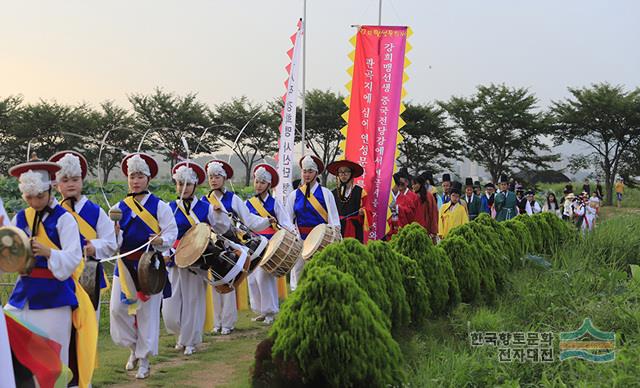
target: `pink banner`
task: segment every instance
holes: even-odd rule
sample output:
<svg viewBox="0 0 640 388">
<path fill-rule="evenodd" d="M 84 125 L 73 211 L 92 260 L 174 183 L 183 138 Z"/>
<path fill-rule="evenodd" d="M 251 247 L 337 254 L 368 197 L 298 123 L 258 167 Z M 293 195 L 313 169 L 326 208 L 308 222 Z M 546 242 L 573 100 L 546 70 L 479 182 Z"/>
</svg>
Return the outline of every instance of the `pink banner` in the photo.
<svg viewBox="0 0 640 388">
<path fill-rule="evenodd" d="M 402 93 L 407 27 L 371 26 L 361 26 L 357 34 L 347 133 L 345 147 L 345 158 L 357 162 L 363 166 L 365 173 L 357 182 L 363 186 L 368 195 L 365 206 L 369 216 L 369 239 L 382 239 L 387 232 L 387 216 L 398 134 L 398 128 Z"/>
</svg>

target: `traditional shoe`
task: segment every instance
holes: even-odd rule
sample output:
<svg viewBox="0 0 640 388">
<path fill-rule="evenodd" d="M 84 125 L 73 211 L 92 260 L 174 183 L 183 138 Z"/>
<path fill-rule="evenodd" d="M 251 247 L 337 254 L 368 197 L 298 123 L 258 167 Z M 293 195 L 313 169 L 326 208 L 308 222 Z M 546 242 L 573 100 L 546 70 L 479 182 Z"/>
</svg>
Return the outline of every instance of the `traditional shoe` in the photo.
<svg viewBox="0 0 640 388">
<path fill-rule="evenodd" d="M 233 330 L 233 328 L 222 328 L 221 333 L 221 335 L 229 335 Z"/>
<path fill-rule="evenodd" d="M 196 351 L 196 347 L 194 346 L 186 346 L 184 351 L 184 355 L 187 356 L 194 354 Z"/>
<path fill-rule="evenodd" d="M 142 358 L 144 359 L 140 359 L 138 370 L 136 374 L 136 379 L 143 379 L 147 378 L 150 374 L 150 371 L 149 362 L 147 358 Z"/>
<path fill-rule="evenodd" d="M 130 355 L 127 362 L 125 366 L 125 369 L 128 371 L 132 371 L 136 366 L 138 362 L 138 360 L 135 355 L 135 351 L 131 351 Z"/>
<path fill-rule="evenodd" d="M 181 344 L 177 343 L 174 347 L 175 350 L 184 350 L 185 346 Z"/>
<path fill-rule="evenodd" d="M 273 315 L 270 315 L 266 316 L 263 323 L 267 325 L 271 325 L 274 321 L 275 319 Z"/>
<path fill-rule="evenodd" d="M 213 331 L 212 332 L 213 334 L 217 334 L 220 333 L 221 329 L 220 327 L 214 327 Z"/>
<path fill-rule="evenodd" d="M 266 315 L 261 314 L 256 317 L 252 318 L 252 321 L 256 322 L 260 322 L 264 321 L 266 317 L 264 316 Z"/>
</svg>

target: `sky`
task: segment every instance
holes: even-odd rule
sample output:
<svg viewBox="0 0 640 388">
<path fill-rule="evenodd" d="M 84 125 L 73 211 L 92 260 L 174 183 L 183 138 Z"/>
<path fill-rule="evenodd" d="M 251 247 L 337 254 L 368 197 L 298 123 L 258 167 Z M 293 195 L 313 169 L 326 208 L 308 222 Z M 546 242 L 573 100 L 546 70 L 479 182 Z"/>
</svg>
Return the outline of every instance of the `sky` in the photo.
<svg viewBox="0 0 640 388">
<path fill-rule="evenodd" d="M 195 92 L 206 103 L 215 104 L 243 94 L 255 101 L 266 101 L 282 94 L 289 38 L 303 12 L 303 0 L 196 1 L 192 0 L 113 0 L 109 1 L 63 0 L 3 1 L 0 17 L 0 97 L 21 93 L 27 102 L 45 98 L 73 104 L 87 102 L 93 104 L 109 99 L 125 107 L 130 93 L 151 93 L 156 86 L 180 94 Z M 382 0 L 382 20 L 384 25 L 410 25 L 414 32 L 410 42 L 414 48 L 409 54 L 412 64 L 408 69 L 407 98 L 415 102 L 427 102 L 472 94 L 476 86 L 493 82 L 530 88 L 539 97 L 541 107 L 568 96 L 567 86 L 578 87 L 605 81 L 631 88 L 640 86 L 640 22 L 640 2 L 631 0 L 543 0 L 529 1 L 507 0 Z M 379 0 L 307 0 L 307 88 L 321 88 L 346 93 L 349 40 L 354 32 L 353 24 L 377 24 Z"/>
</svg>

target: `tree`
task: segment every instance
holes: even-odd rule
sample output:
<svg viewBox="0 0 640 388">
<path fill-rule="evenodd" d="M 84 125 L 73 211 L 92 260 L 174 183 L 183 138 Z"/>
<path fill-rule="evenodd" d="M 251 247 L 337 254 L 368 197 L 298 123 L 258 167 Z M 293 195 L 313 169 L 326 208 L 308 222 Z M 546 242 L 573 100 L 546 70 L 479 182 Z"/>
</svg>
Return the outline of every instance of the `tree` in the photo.
<svg viewBox="0 0 640 388">
<path fill-rule="evenodd" d="M 558 155 L 540 153 L 550 151 L 550 147 L 542 141 L 544 136 L 552 133 L 545 114 L 535 111 L 538 99 L 525 88 L 510 88 L 505 85 L 492 85 L 486 86 L 478 86 L 476 94 L 469 98 L 453 97 L 447 102 L 439 103 L 448 113 L 455 126 L 461 130 L 464 136 L 461 138 L 464 156 L 484 167 L 491 175 L 493 180 L 497 181 L 500 175 L 525 166 L 535 166 L 539 168 L 550 168 L 549 163 L 560 160 Z"/>
<path fill-rule="evenodd" d="M 152 128 L 148 136 L 153 143 L 151 147 L 158 150 L 158 144 L 163 148 L 159 151 L 173 166 L 181 153 L 186 153 L 182 141 L 183 136 L 190 144 L 196 144 L 197 140 L 206 127 L 212 125 L 209 116 L 210 111 L 206 105 L 198 101 L 196 93 L 190 93 L 184 96 L 177 96 L 172 93 L 165 92 L 158 87 L 152 95 L 134 94 L 129 97 L 129 101 L 132 105 L 136 126 L 141 134 Z M 209 146 L 215 148 L 215 143 Z"/>
<path fill-rule="evenodd" d="M 96 171 L 103 184 L 108 182 L 111 171 L 119 165 L 125 153 L 136 151 L 133 147 L 137 147 L 136 136 L 133 130 L 135 120 L 127 110 L 114 104 L 113 101 L 105 101 L 100 105 L 101 111 L 96 111 L 93 116 L 95 121 L 93 135 L 97 142 L 85 144 L 85 156 L 89 160 L 94 162 L 89 164 L 97 170 L 98 164 L 98 157 L 100 157 L 99 163 L 100 171 Z M 106 134 L 105 145 L 101 143 Z M 102 154 L 99 153 L 102 147 Z"/>
<path fill-rule="evenodd" d="M 280 114 L 266 108 L 261 104 L 252 103 L 245 96 L 234 99 L 230 102 L 217 105 L 211 114 L 211 118 L 218 130 L 219 142 L 230 148 L 239 159 L 245 168 L 245 185 L 249 185 L 252 173 L 251 168 L 256 162 L 277 152 L 278 126 L 280 122 Z M 204 143 L 210 145 L 210 141 Z"/>
<path fill-rule="evenodd" d="M 13 129 L 17 121 L 18 112 L 22 103 L 22 97 L 18 96 L 10 96 L 0 100 L 0 168 L 3 173 L 16 161 L 10 157 L 14 154 L 11 151 L 14 144 L 14 133 Z"/>
<path fill-rule="evenodd" d="M 562 101 L 553 102 L 552 111 L 557 131 L 555 138 L 558 143 L 565 142 L 578 142 L 586 145 L 592 150 L 589 154 L 597 164 L 596 167 L 600 169 L 604 175 L 607 195 L 607 204 L 612 205 L 614 181 L 623 161 L 623 157 L 633 151 L 633 147 L 640 137 L 640 87 L 630 92 L 625 91 L 622 86 L 613 86 L 607 83 L 602 83 L 583 88 L 568 88 L 572 96 Z"/>
<path fill-rule="evenodd" d="M 305 132 L 306 142 L 311 151 L 322 160 L 325 166 L 334 161 L 340 154 L 339 142 L 343 139 L 340 129 L 346 124 L 341 116 L 346 110 L 343 100 L 344 96 L 333 92 L 329 90 L 325 91 L 314 89 L 306 93 L 306 115 Z M 326 185 L 328 171 L 325 170 L 322 175 L 322 183 Z M 298 127 L 301 128 L 301 120 Z M 301 117 L 301 113 L 297 117 Z"/>
<path fill-rule="evenodd" d="M 453 161 L 461 157 L 461 145 L 456 134 L 446 123 L 445 109 L 428 104 L 424 105 L 420 104 L 405 103 L 406 109 L 402 116 L 406 124 L 400 131 L 405 140 L 398 145 L 401 155 L 400 166 L 413 170 L 417 173 L 427 170 L 435 172 L 450 169 Z"/>
</svg>

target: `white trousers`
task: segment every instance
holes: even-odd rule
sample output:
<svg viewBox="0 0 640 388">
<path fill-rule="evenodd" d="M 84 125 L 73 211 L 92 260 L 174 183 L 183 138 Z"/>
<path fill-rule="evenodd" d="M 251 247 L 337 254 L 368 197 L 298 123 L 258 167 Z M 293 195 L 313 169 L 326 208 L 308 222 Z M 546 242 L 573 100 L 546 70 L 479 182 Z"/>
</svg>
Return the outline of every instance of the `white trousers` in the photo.
<svg viewBox="0 0 640 388">
<path fill-rule="evenodd" d="M 275 315 L 279 310 L 278 301 L 277 278 L 258 266 L 248 277 L 248 285 L 251 309 L 256 313 L 263 315 Z"/>
<path fill-rule="evenodd" d="M 16 388 L 15 383 L 13 367 L 12 358 L 4 312 L 0 309 L 0 370 L 2 370 L 2 379 L 0 379 L 0 388 Z"/>
<path fill-rule="evenodd" d="M 297 288 L 298 282 L 302 274 L 303 269 L 304 265 L 305 262 L 303 258 L 298 258 L 298 259 L 294 265 L 290 273 L 290 286 L 292 291 L 293 291 Z"/>
<path fill-rule="evenodd" d="M 178 336 L 177 343 L 184 346 L 194 346 L 202 342 L 203 330 L 205 319 L 206 283 L 203 281 L 206 276 L 206 272 L 198 269 L 184 269 L 176 267 L 170 267 L 168 270 L 172 291 L 172 297 L 164 299 L 162 307 L 162 314 L 165 325 L 168 332 Z"/>
<path fill-rule="evenodd" d="M 238 318 L 238 314 L 236 302 L 236 294 L 235 290 L 225 294 L 218 293 L 214 286 L 213 290 L 214 316 L 214 327 L 221 328 L 233 329 Z"/>
<path fill-rule="evenodd" d="M 8 303 L 4 309 L 10 312 L 19 319 L 24 321 L 40 329 L 50 339 L 55 341 L 61 345 L 60 356 L 63 363 L 68 366 L 69 356 L 69 348 L 72 325 L 72 312 L 71 307 L 67 306 L 49 309 L 37 310 L 30 310 L 27 303 L 23 309 L 18 309 Z"/>
<path fill-rule="evenodd" d="M 160 330 L 160 308 L 162 300 L 162 293 L 151 296 L 146 302 L 139 301 L 140 306 L 135 315 L 128 315 L 128 305 L 121 302 L 120 297 L 121 290 L 119 278 L 114 275 L 112 285 L 112 290 L 110 302 L 110 332 L 113 342 L 118 345 L 128 348 L 135 352 L 136 358 L 146 358 L 151 355 L 157 355 Z"/>
</svg>

